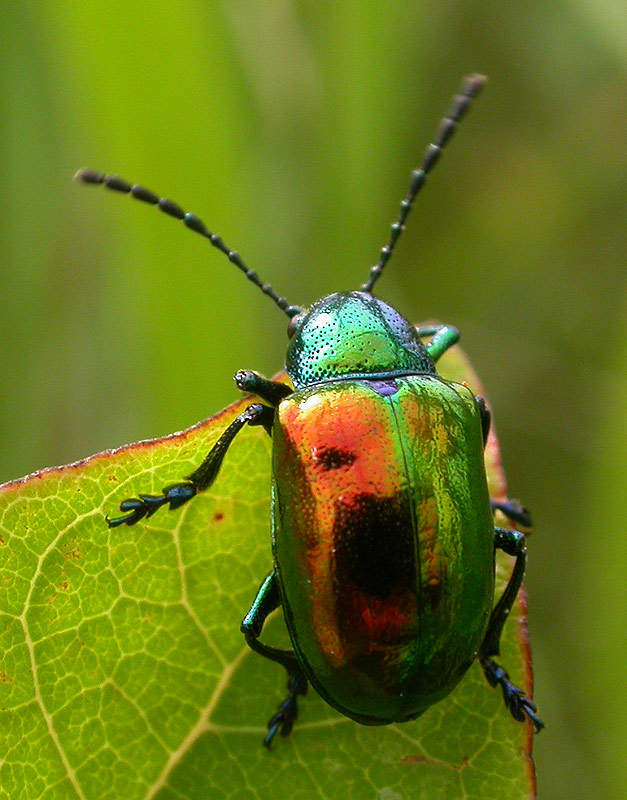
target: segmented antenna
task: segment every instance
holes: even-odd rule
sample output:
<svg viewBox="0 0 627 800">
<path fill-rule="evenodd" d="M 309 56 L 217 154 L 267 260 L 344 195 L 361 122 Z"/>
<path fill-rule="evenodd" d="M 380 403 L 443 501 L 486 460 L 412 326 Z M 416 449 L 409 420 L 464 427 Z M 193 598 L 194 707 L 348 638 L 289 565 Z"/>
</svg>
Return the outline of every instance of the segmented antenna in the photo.
<svg viewBox="0 0 627 800">
<path fill-rule="evenodd" d="M 302 311 L 301 307 L 290 305 L 286 299 L 277 295 L 269 284 L 262 282 L 256 272 L 248 268 L 237 251 L 230 250 L 224 243 L 219 235 L 212 233 L 196 215 L 185 211 L 174 202 L 166 198 L 162 198 L 141 186 L 129 183 L 119 177 L 88 169 L 83 169 L 76 172 L 75 179 L 87 184 L 98 185 L 103 185 L 111 190 L 131 195 L 136 199 L 157 207 L 165 213 L 183 222 L 188 228 L 206 238 L 215 247 L 226 255 L 229 260 L 245 274 L 246 278 L 256 285 L 261 291 L 272 299 L 287 316 L 291 318 Z"/>
<path fill-rule="evenodd" d="M 396 221 L 392 224 L 390 237 L 386 246 L 381 249 L 380 258 L 377 264 L 371 268 L 369 280 L 361 286 L 362 291 L 371 293 L 374 285 L 381 275 L 404 228 L 404 224 L 416 197 L 423 185 L 428 174 L 436 163 L 445 145 L 449 141 L 455 130 L 458 122 L 462 119 L 469 107 L 472 99 L 480 92 L 486 80 L 485 76 L 478 74 L 473 74 L 464 78 L 459 94 L 454 96 L 449 114 L 442 119 L 434 142 L 428 145 L 421 167 L 413 171 L 412 177 L 407 195 L 400 205 L 400 211 Z"/>
</svg>

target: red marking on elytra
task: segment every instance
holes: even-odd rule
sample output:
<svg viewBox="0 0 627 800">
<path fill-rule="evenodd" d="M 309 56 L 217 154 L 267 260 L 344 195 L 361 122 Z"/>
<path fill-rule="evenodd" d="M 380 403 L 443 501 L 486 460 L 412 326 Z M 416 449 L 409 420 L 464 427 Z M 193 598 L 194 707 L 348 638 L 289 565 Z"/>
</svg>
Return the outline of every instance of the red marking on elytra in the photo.
<svg viewBox="0 0 627 800">
<path fill-rule="evenodd" d="M 369 637 L 379 643 L 386 640 L 395 641 L 412 620 L 411 615 L 403 613 L 398 603 L 391 599 L 384 601 L 378 601 L 368 598 L 368 604 L 361 613 L 361 619 Z"/>
</svg>

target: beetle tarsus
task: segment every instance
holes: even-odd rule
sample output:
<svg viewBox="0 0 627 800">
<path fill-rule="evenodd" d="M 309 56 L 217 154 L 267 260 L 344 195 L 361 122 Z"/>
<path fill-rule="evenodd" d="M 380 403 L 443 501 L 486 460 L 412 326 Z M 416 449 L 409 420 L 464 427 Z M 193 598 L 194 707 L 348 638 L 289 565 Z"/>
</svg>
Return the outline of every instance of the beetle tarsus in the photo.
<svg viewBox="0 0 627 800">
<path fill-rule="evenodd" d="M 534 702 L 525 695 L 524 691 L 512 683 L 506 670 L 490 659 L 484 658 L 481 663 L 486 678 L 492 687 L 501 686 L 504 701 L 513 718 L 520 722 L 524 722 L 526 718 L 530 719 L 537 733 L 545 727 L 543 722 L 536 714 L 537 708 Z"/>
<path fill-rule="evenodd" d="M 177 483 L 168 485 L 162 489 L 165 501 L 169 503 L 170 510 L 176 509 L 195 496 L 197 492 L 196 486 L 192 481 Z"/>
<path fill-rule="evenodd" d="M 119 504 L 120 511 L 129 512 L 123 516 L 111 519 L 105 516 L 109 528 L 114 528 L 124 524 L 131 526 L 145 518 L 149 519 L 162 505 L 169 504 L 170 510 L 176 509 L 196 495 L 197 490 L 192 482 L 170 484 L 164 488 L 161 495 L 140 494 L 138 498 L 127 498 Z"/>
<path fill-rule="evenodd" d="M 246 425 L 262 425 L 270 432 L 273 419 L 273 409 L 262 404 L 251 404 L 226 429 L 197 469 L 184 480 L 164 487 L 161 495 L 140 494 L 138 498 L 128 498 L 120 503 L 120 510 L 127 513 L 123 516 L 112 519 L 105 517 L 110 529 L 125 524 L 131 526 L 145 518 L 150 518 L 162 505 L 169 504 L 170 510 L 177 509 L 200 492 L 210 487 L 217 476 L 228 448 L 236 434 Z"/>
<path fill-rule="evenodd" d="M 298 695 L 306 695 L 307 687 L 307 680 L 301 672 L 290 675 L 287 685 L 289 693 L 287 699 L 280 704 L 278 712 L 268 721 L 268 732 L 264 740 L 264 745 L 270 750 L 275 735 L 279 732 L 281 736 L 288 736 L 291 732 L 298 715 Z"/>
</svg>

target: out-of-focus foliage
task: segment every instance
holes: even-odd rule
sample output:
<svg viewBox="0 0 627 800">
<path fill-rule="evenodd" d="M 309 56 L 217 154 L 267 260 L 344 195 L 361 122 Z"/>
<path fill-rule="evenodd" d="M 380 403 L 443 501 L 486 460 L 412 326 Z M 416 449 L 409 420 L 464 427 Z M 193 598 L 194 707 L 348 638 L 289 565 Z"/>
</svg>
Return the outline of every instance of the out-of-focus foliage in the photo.
<svg viewBox="0 0 627 800">
<path fill-rule="evenodd" d="M 626 490 L 625 372 L 627 16 L 619 0 L 521 4 L 389 2 L 351 4 L 191 0 L 172 3 L 46 1 L 4 6 L 0 36 L 1 247 L 2 257 L 0 480 L 130 441 L 185 427 L 235 398 L 230 375 L 243 366 L 271 373 L 280 367 L 285 344 L 285 319 L 215 251 L 168 219 L 131 201 L 74 185 L 68 179 L 78 167 L 92 165 L 144 183 L 193 209 L 291 302 L 307 303 L 332 290 L 357 287 L 376 258 L 408 179 L 462 75 L 474 70 L 489 74 L 490 83 L 426 186 L 378 292 L 412 318 L 436 317 L 458 325 L 495 408 L 511 490 L 536 512 L 528 573 L 537 698 L 548 729 L 535 742 L 541 798 L 616 798 L 624 791 L 626 712 L 623 687 L 626 547 L 620 506 Z"/>
</svg>

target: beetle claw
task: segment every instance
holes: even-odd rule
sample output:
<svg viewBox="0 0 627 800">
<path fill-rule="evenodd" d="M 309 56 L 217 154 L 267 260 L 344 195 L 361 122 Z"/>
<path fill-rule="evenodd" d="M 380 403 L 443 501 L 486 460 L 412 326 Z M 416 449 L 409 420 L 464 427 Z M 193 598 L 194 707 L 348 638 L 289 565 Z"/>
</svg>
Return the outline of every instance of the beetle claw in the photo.
<svg viewBox="0 0 627 800">
<path fill-rule="evenodd" d="M 288 736 L 291 732 L 298 715 L 298 706 L 297 702 L 298 696 L 306 694 L 307 688 L 307 681 L 301 673 L 290 676 L 288 683 L 289 694 L 285 701 L 280 704 L 278 712 L 268 721 L 268 732 L 264 739 L 264 745 L 270 750 L 272 742 L 278 731 L 282 737 Z"/>
<path fill-rule="evenodd" d="M 269 749 L 271 749 L 272 742 L 277 732 L 286 737 L 291 731 L 297 715 L 297 705 L 295 700 L 290 699 L 281 704 L 281 710 L 268 721 L 268 731 L 263 743 Z"/>
<path fill-rule="evenodd" d="M 111 518 L 106 514 L 105 519 L 109 528 L 113 528 L 118 527 L 123 524 L 134 525 L 140 518 L 133 514 L 129 514 L 119 517 L 115 518 Z"/>
<path fill-rule="evenodd" d="M 111 528 L 117 527 L 123 524 L 131 526 L 135 524 L 146 516 L 150 516 L 156 509 L 151 510 L 147 502 L 148 495 L 140 495 L 139 498 L 127 498 L 120 503 L 120 511 L 129 512 L 123 516 L 111 519 L 105 516 L 108 526 Z"/>
<path fill-rule="evenodd" d="M 526 718 L 529 718 L 534 726 L 536 733 L 544 728 L 544 723 L 536 714 L 537 708 L 534 702 L 527 697 L 522 690 L 512 684 L 508 680 L 507 685 L 502 684 L 503 693 L 507 707 L 514 718 L 520 722 L 524 722 Z"/>
<path fill-rule="evenodd" d="M 505 669 L 489 659 L 481 659 L 481 664 L 488 681 L 492 687 L 501 686 L 504 702 L 514 719 L 520 722 L 525 722 L 526 718 L 530 719 L 534 726 L 536 734 L 545 727 L 543 722 L 536 714 L 537 708 L 534 702 L 526 696 L 523 690 L 516 686 L 509 680 L 509 676 Z"/>
<path fill-rule="evenodd" d="M 535 704 L 528 698 L 524 694 L 519 697 L 519 710 L 525 713 L 521 713 L 522 719 L 519 721 L 524 721 L 525 714 L 529 718 L 534 726 L 535 732 L 537 733 L 545 727 L 544 722 L 536 715 L 537 708 Z"/>
</svg>

